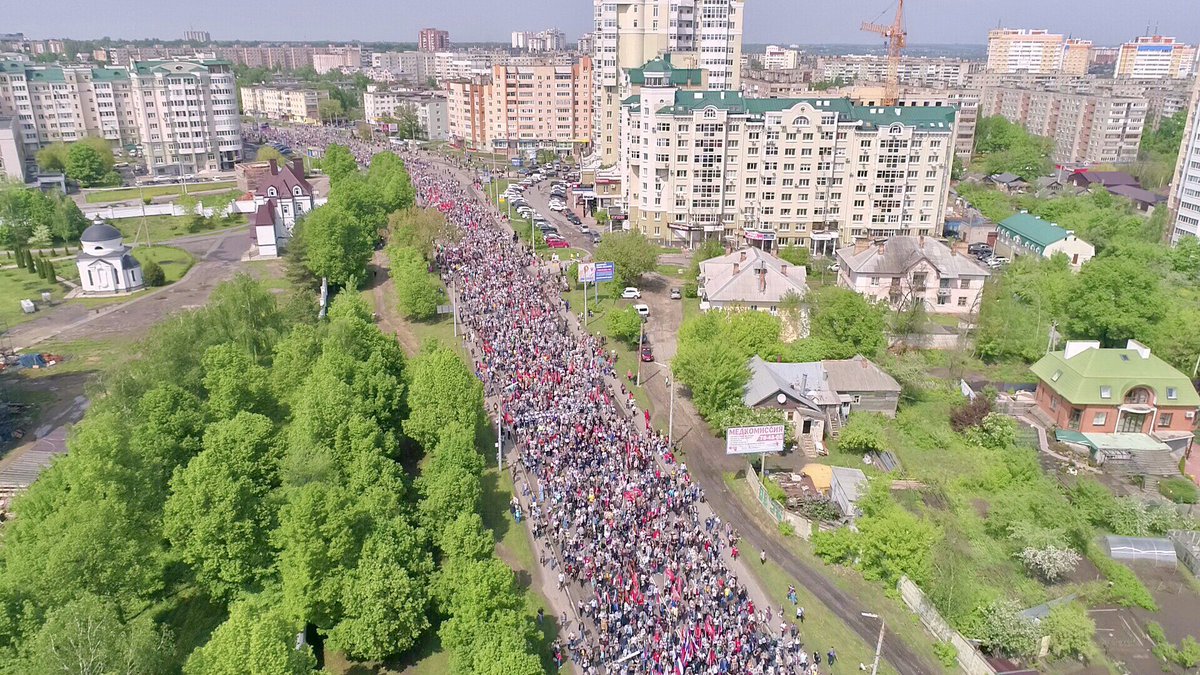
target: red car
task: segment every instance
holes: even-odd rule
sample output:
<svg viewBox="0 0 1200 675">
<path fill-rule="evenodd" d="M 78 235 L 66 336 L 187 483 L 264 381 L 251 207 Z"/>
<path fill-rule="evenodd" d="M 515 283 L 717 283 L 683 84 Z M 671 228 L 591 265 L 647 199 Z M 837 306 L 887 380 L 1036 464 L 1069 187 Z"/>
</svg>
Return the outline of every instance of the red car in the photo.
<svg viewBox="0 0 1200 675">
<path fill-rule="evenodd" d="M 654 357 L 651 348 L 647 345 L 642 348 L 640 354 L 641 361 L 646 362 L 654 362 Z"/>
<path fill-rule="evenodd" d="M 550 248 L 569 248 L 570 246 L 568 242 L 562 239 L 556 239 L 552 238 L 546 240 L 547 246 Z"/>
</svg>

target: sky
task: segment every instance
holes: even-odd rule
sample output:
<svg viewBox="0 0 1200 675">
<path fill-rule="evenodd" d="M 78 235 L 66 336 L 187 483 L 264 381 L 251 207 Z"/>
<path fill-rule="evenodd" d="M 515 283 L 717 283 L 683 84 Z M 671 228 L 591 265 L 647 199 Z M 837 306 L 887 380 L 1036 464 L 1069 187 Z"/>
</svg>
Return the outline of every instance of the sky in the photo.
<svg viewBox="0 0 1200 675">
<path fill-rule="evenodd" d="M 429 26 L 450 30 L 452 41 L 507 41 L 512 31 L 559 27 L 571 42 L 592 28 L 591 0 L 235 0 L 41 0 L 22 2 L 12 1 L 0 16 L 0 32 L 22 32 L 32 38 L 61 37 L 76 38 L 109 37 L 178 39 L 188 29 L 208 30 L 215 40 L 314 40 L 415 41 L 417 29 Z M 1093 40 L 1096 44 L 1117 44 L 1150 30 L 1195 44 L 1200 40 L 1200 0 L 908 0 L 906 7 L 910 43 L 984 44 L 987 30 L 998 25 L 1017 28 L 1043 28 Z M 871 43 L 877 41 L 857 29 L 863 20 L 891 21 L 895 0 L 745 0 L 745 43 Z"/>
</svg>

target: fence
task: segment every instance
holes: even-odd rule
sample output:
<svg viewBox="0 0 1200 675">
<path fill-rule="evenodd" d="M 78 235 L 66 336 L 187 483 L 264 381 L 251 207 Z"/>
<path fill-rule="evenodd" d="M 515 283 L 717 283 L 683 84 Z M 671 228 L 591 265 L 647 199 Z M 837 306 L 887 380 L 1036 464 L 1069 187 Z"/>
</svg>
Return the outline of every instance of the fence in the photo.
<svg viewBox="0 0 1200 675">
<path fill-rule="evenodd" d="M 747 465 L 746 478 L 758 501 L 775 522 L 786 522 L 790 524 L 796 535 L 806 540 L 810 540 L 813 530 L 813 523 L 808 519 L 787 511 L 782 504 L 771 498 L 752 466 Z"/>
<path fill-rule="evenodd" d="M 107 220 L 115 220 L 148 216 L 166 215 L 173 216 L 181 216 L 187 214 L 186 210 L 180 205 L 172 203 L 159 204 L 124 206 L 118 206 L 112 205 L 84 210 L 84 215 L 90 219 L 101 218 Z M 251 213 L 255 208 L 255 204 L 251 201 L 244 202 L 233 202 L 226 213 Z M 208 218 L 215 214 L 211 207 L 198 207 L 199 211 Z"/>
<path fill-rule="evenodd" d="M 897 587 L 905 603 L 920 619 L 925 626 L 935 637 L 954 646 L 956 650 L 958 663 L 968 675 L 996 675 L 997 671 L 991 666 L 975 646 L 948 625 L 937 610 L 917 585 L 903 575 L 898 582 Z"/>
</svg>

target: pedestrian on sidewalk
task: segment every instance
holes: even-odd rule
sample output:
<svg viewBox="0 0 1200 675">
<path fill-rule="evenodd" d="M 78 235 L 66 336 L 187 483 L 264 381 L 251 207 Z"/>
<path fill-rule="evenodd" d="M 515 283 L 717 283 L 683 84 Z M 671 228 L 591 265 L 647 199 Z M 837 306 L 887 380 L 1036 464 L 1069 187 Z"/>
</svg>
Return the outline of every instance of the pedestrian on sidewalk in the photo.
<svg viewBox="0 0 1200 675">
<path fill-rule="evenodd" d="M 800 623 L 804 623 L 805 617 L 804 609 L 801 605 L 796 608 L 796 618 Z"/>
<path fill-rule="evenodd" d="M 831 669 L 835 662 L 837 657 L 835 649 L 831 647 L 827 654 L 827 661 Z"/>
<path fill-rule="evenodd" d="M 537 614 L 536 622 L 539 627 L 543 624 L 544 618 L 545 613 L 543 608 L 539 608 Z"/>
<path fill-rule="evenodd" d="M 765 549 L 763 549 L 760 554 L 760 564 L 765 564 L 765 563 L 767 556 Z"/>
</svg>

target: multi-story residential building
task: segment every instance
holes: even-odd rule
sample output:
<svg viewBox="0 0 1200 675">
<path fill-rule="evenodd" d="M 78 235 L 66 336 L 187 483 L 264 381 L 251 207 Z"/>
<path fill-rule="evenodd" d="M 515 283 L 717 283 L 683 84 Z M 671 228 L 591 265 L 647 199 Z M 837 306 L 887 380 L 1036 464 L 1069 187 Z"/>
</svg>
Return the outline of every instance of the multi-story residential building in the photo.
<svg viewBox="0 0 1200 675">
<path fill-rule="evenodd" d="M 447 111 L 450 136 L 452 140 L 470 148 L 481 149 L 489 147 L 487 104 L 489 98 L 487 91 L 491 85 L 490 79 L 482 75 L 471 78 L 462 78 L 449 80 L 443 83 L 447 93 Z"/>
<path fill-rule="evenodd" d="M 536 32 L 524 31 L 516 31 L 511 34 L 511 49 L 519 50 L 536 53 L 562 51 L 566 49 L 566 41 L 565 34 L 559 29 L 554 28 Z"/>
<path fill-rule="evenodd" d="M 907 57 L 901 58 L 897 72 L 897 81 L 903 85 L 917 86 L 958 87 L 965 86 L 972 75 L 983 71 L 984 64 L 978 61 L 947 58 Z M 820 57 L 817 62 L 815 72 L 806 78 L 810 80 L 869 82 L 885 82 L 888 74 L 888 60 L 886 56 L 866 55 L 849 55 L 845 56 Z M 805 79 L 802 73 L 798 79 Z"/>
<path fill-rule="evenodd" d="M 1047 73 L 1059 71 L 1062 67 L 1064 36 L 1043 30 L 1009 29 L 993 29 L 988 33 L 987 71 L 1009 73 Z"/>
<path fill-rule="evenodd" d="M 654 240 L 696 241 L 702 238 L 780 246 L 802 246 L 824 254 L 857 237 L 933 234 L 941 228 L 953 157 L 955 109 L 948 107 L 858 107 L 847 99 L 749 99 L 734 91 L 687 91 L 647 79 L 639 94 L 622 103 L 622 184 L 630 225 Z"/>
<path fill-rule="evenodd" d="M 799 64 L 800 49 L 793 47 L 782 47 L 775 45 L 768 45 L 762 57 L 761 62 L 764 69 L 771 70 L 788 70 L 797 68 Z"/>
<path fill-rule="evenodd" d="M 189 30 L 184 33 L 183 39 L 188 42 L 205 44 L 211 41 L 211 37 L 209 31 L 199 30 Z"/>
<path fill-rule="evenodd" d="M 315 124 L 320 122 L 319 106 L 321 101 L 329 99 L 329 91 L 321 89 L 281 87 L 260 85 L 240 88 L 243 114 L 270 119 Z"/>
<path fill-rule="evenodd" d="M 26 156 L 33 156 L 40 147 L 56 142 L 71 142 L 90 136 L 105 138 L 115 145 L 128 145 L 139 143 L 131 78 L 128 69 L 46 65 L 11 60 L 0 62 L 0 114 L 18 117 L 20 127 L 20 136 Z"/>
<path fill-rule="evenodd" d="M 399 79 L 417 83 L 425 83 L 431 76 L 436 78 L 435 69 L 435 54 L 429 52 L 407 51 L 405 52 L 377 52 L 372 55 L 372 63 L 373 67 L 388 71 L 396 75 Z"/>
<path fill-rule="evenodd" d="M 854 244 L 837 250 L 838 285 L 852 290 L 868 298 L 898 309 L 920 304 L 929 312 L 961 314 L 977 311 L 989 270 L 968 254 L 928 236 L 897 236 L 875 243 L 861 237 Z"/>
<path fill-rule="evenodd" d="M 19 184 L 26 183 L 26 161 L 25 146 L 20 121 L 15 115 L 0 116 L 0 180 L 6 180 Z"/>
<path fill-rule="evenodd" d="M 1090 69 L 1093 41 L 1074 38 L 1069 38 L 1064 41 L 1061 65 L 1061 72 L 1072 75 L 1086 75 Z"/>
<path fill-rule="evenodd" d="M 1197 53 L 1196 47 L 1177 42 L 1174 37 L 1153 36 L 1141 36 L 1120 46 L 1115 66 L 1114 77 L 1119 78 L 1152 79 L 1183 78 L 1191 76 L 1194 70 Z"/>
<path fill-rule="evenodd" d="M 1169 217 L 1173 224 L 1169 236 L 1170 242 L 1175 245 L 1184 237 L 1193 237 L 1200 236 L 1200 79 L 1197 79 L 1189 105 L 1189 110 L 1168 201 Z"/>
<path fill-rule="evenodd" d="M 428 52 L 447 51 L 450 47 L 450 41 L 448 31 L 431 28 L 424 28 L 419 31 L 418 38 L 418 50 Z"/>
<path fill-rule="evenodd" d="M 594 54 L 595 46 L 594 38 L 592 33 L 586 33 L 581 35 L 577 42 L 576 49 L 577 52 L 590 55 Z"/>
<path fill-rule="evenodd" d="M 365 117 L 369 122 L 380 123 L 387 118 L 398 118 L 402 111 L 409 110 L 415 113 L 424 139 L 440 141 L 450 140 L 448 98 L 443 92 L 422 92 L 379 89 L 370 85 L 363 96 Z"/>
<path fill-rule="evenodd" d="M 343 68 L 359 69 L 362 65 L 362 50 L 358 47 L 331 47 L 312 56 L 313 69 L 319 74 L 324 74 L 334 70 L 339 70 Z"/>
<path fill-rule="evenodd" d="M 736 90 L 740 84 L 743 18 L 743 0 L 594 0 L 596 97 L 594 126 L 596 146 L 605 165 L 617 162 L 620 142 L 620 102 L 628 93 L 621 90 L 622 70 L 636 68 L 665 54 L 694 53 L 698 55 L 699 66 L 707 70 L 710 84 L 715 88 Z"/>
<path fill-rule="evenodd" d="M 241 157 L 242 144 L 233 70 L 229 61 L 152 61 L 135 63 L 130 70 L 133 112 L 148 170 L 154 175 L 190 174 L 215 170 L 232 170 Z"/>
<path fill-rule="evenodd" d="M 497 62 L 497 55 L 492 53 L 472 52 L 463 53 L 453 52 L 439 52 L 434 54 L 432 76 L 439 82 L 452 79 L 470 78 L 482 75 L 488 75 L 492 66 Z"/>
<path fill-rule="evenodd" d="M 1052 139 L 1054 143 L 1053 160 L 1063 164 L 1126 163 L 1136 161 L 1148 107 L 1147 97 L 1125 95 L 1030 89 L 1013 87 L 990 87 L 985 89 L 980 107 L 980 116 L 1001 115 L 1032 133 Z"/>
</svg>

